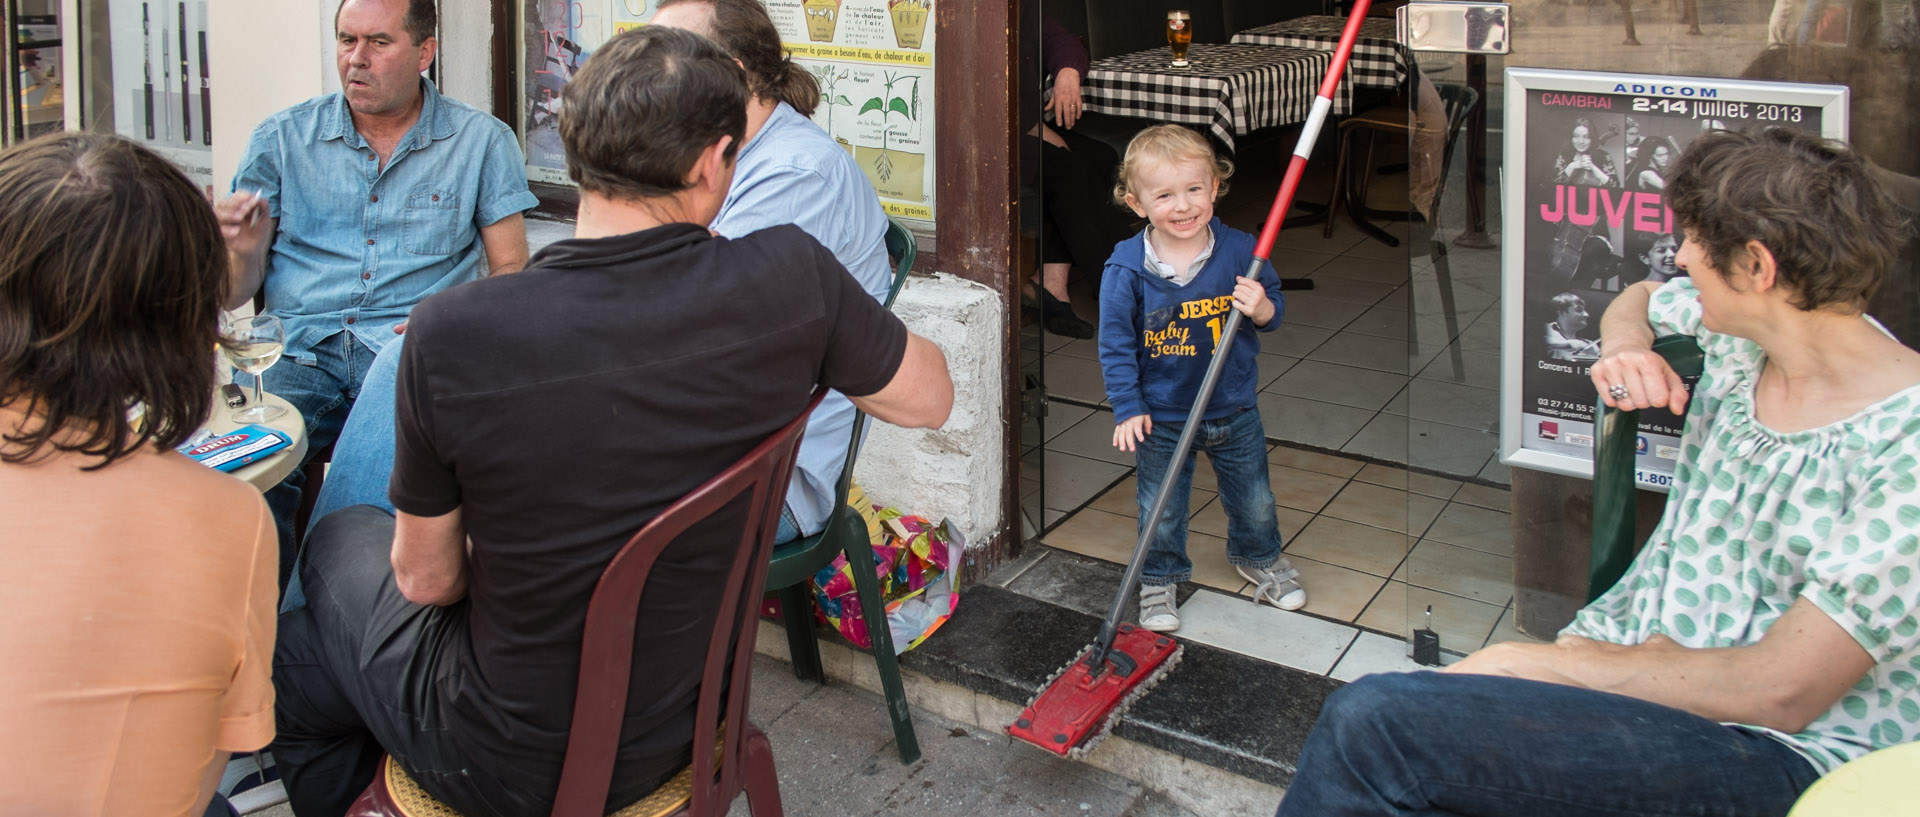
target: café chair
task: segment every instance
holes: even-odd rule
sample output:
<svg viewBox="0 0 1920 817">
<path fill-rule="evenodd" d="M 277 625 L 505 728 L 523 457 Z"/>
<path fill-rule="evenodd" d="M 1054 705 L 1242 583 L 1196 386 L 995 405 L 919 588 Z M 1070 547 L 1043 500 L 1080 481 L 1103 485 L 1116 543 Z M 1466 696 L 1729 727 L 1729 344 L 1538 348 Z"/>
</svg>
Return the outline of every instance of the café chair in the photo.
<svg viewBox="0 0 1920 817">
<path fill-rule="evenodd" d="M 1453 154 L 1470 114 L 1479 102 L 1479 93 L 1464 84 L 1436 83 L 1434 88 L 1443 105 L 1446 132 L 1429 219 L 1404 211 L 1379 211 L 1366 206 L 1366 190 L 1372 179 L 1375 138 L 1382 133 L 1414 136 L 1415 121 L 1406 101 L 1384 105 L 1345 120 L 1340 124 L 1340 146 L 1328 215 L 1322 237 L 1332 237 L 1334 223 L 1333 212 L 1344 206 L 1354 224 L 1366 234 L 1390 246 L 1399 246 L 1400 241 L 1369 221 L 1369 217 L 1410 221 L 1411 257 L 1431 256 L 1447 335 L 1445 339 L 1456 379 L 1464 376 L 1464 354 L 1456 340 L 1460 335 L 1446 241 L 1438 239 L 1438 223 Z M 1355 142 L 1364 135 L 1366 139 L 1366 157 L 1356 183 L 1355 174 L 1349 171 L 1349 156 Z M 1418 320 L 1410 322 L 1410 345 L 1419 348 Z"/>
<path fill-rule="evenodd" d="M 1587 601 L 1591 602 L 1620 579 L 1641 545 L 1636 534 L 1636 484 L 1635 480 L 1639 411 L 1606 409 L 1604 402 L 1597 401 L 1594 446 L 1593 528 Z M 1698 380 L 1704 366 L 1704 355 L 1694 339 L 1680 334 L 1658 337 L 1652 346 L 1689 385 Z"/>
<path fill-rule="evenodd" d="M 745 496 L 745 518 L 724 592 L 714 600 L 715 617 L 704 660 L 693 731 L 697 745 L 704 744 L 704 736 L 721 735 L 719 752 L 694 750 L 690 767 L 638 802 L 614 813 L 619 817 L 721 817 L 744 789 L 753 817 L 780 817 L 782 810 L 772 751 L 766 735 L 748 719 L 758 608 L 787 487 L 807 419 L 826 393 L 819 389 L 804 411 L 731 466 L 689 493 L 646 524 L 610 561 L 589 600 L 583 634 L 580 672 L 561 777 L 552 814 L 556 817 L 601 817 L 612 779 L 633 662 L 633 641 L 641 599 L 654 561 L 686 531 Z M 348 811 L 346 817 L 453 817 L 454 812 L 425 793 L 390 756 L 383 759 L 370 786 Z"/>
<path fill-rule="evenodd" d="M 916 763 L 920 755 L 875 568 L 874 558 L 865 521 L 846 501 L 867 417 L 856 410 L 843 470 L 837 482 L 834 509 L 822 531 L 775 548 L 766 584 L 769 593 L 779 595 L 793 670 L 799 679 L 825 683 L 813 613 L 815 603 L 811 578 L 842 554 L 846 556 L 866 626 L 902 764 Z M 890 308 L 915 260 L 916 245 L 911 233 L 891 219 L 885 239 L 889 254 L 895 261 L 894 281 L 883 305 Z"/>
<path fill-rule="evenodd" d="M 1787 817 L 1894 817 L 1913 814 L 1920 801 L 1920 777 L 1912 773 L 1920 765 L 1920 742 L 1910 742 L 1880 749 L 1846 763 L 1821 778 L 1803 792 L 1790 811 Z"/>
<path fill-rule="evenodd" d="M 1368 207 L 1366 197 L 1374 170 L 1373 156 L 1378 136 L 1396 134 L 1412 136 L 1416 127 L 1408 100 L 1401 98 L 1343 120 L 1339 126 L 1339 149 L 1336 161 L 1331 208 L 1345 207 L 1355 225 L 1368 235 L 1390 246 L 1399 246 L 1399 240 L 1373 224 L 1369 219 L 1410 220 L 1410 214 L 1403 210 L 1379 210 Z M 1442 103 L 1446 132 L 1438 175 L 1440 185 L 1434 193 L 1435 209 L 1440 205 L 1453 153 L 1469 114 L 1479 102 L 1479 93 L 1469 86 L 1453 83 L 1435 83 L 1434 87 Z M 1366 157 L 1357 175 L 1349 170 L 1350 157 L 1364 136 Z M 1334 222 L 1330 218 L 1323 229 L 1323 237 L 1332 237 Z"/>
</svg>

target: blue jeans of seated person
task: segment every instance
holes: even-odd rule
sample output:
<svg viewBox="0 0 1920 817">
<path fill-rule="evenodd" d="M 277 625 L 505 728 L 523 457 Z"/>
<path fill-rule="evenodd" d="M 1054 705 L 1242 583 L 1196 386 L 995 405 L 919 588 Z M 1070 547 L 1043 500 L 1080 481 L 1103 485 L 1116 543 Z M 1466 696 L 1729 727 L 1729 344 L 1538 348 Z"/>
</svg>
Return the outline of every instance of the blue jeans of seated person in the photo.
<svg viewBox="0 0 1920 817">
<path fill-rule="evenodd" d="M 337 441 L 377 353 L 350 332 L 341 331 L 316 344 L 311 350 L 315 360 L 310 366 L 286 356 L 264 373 L 263 389 L 289 402 L 302 414 L 308 437 L 308 457 Z M 293 524 L 305 485 L 304 469 L 297 467 L 280 483 L 264 494 L 275 520 L 280 544 L 280 586 L 285 592 L 296 558 Z M 246 389 L 250 400 L 255 376 L 237 372 L 233 381 Z"/>
<path fill-rule="evenodd" d="M 1267 446 L 1259 411 L 1247 407 L 1224 418 L 1200 421 L 1191 450 L 1208 454 L 1217 478 L 1220 498 L 1228 519 L 1227 555 L 1230 564 L 1265 569 L 1279 562 L 1282 546 L 1268 470 Z M 1181 465 L 1164 514 L 1146 551 L 1141 580 L 1144 585 L 1173 584 L 1191 579 L 1192 564 L 1186 552 L 1190 496 L 1195 457 L 1189 456 Z M 1140 530 L 1145 530 L 1155 497 L 1165 477 L 1184 423 L 1155 422 L 1150 435 L 1137 446 L 1137 498 Z"/>
<path fill-rule="evenodd" d="M 1311 732 L 1276 817 L 1360 817 L 1474 815 L 1481 817 L 1672 817 L 1679 815 L 1758 817 L 1787 814 L 1797 796 L 1820 776 L 1814 766 L 1786 744 L 1753 730 L 1725 725 L 1676 709 L 1630 697 L 1561 685 L 1505 677 L 1418 672 L 1368 675 L 1328 697 Z"/>
</svg>

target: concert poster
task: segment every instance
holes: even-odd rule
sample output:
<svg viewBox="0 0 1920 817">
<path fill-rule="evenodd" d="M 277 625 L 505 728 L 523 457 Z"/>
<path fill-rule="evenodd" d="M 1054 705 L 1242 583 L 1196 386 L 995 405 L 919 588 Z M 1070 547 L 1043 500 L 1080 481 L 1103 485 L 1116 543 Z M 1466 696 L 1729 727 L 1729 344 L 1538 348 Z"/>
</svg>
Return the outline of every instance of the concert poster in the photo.
<svg viewBox="0 0 1920 817">
<path fill-rule="evenodd" d="M 1583 477 L 1591 477 L 1597 397 L 1588 369 L 1601 356 L 1598 324 L 1619 291 L 1639 281 L 1663 282 L 1685 273 L 1674 264 L 1684 233 L 1663 201 L 1667 175 L 1696 136 L 1713 129 L 1745 130 L 1781 125 L 1846 139 L 1846 87 L 1695 77 L 1513 68 L 1506 71 L 1503 230 L 1501 457 L 1505 464 Z M 1641 411 L 1636 480 L 1644 487 L 1666 490 L 1677 458 L 1682 419 L 1658 409 Z"/>
</svg>

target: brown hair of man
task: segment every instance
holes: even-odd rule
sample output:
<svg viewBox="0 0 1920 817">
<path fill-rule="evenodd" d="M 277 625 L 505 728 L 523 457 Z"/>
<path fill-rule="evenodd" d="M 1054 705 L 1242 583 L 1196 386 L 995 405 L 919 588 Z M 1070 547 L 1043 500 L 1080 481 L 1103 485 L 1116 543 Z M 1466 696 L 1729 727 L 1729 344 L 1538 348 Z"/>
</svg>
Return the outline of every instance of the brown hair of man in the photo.
<svg viewBox="0 0 1920 817">
<path fill-rule="evenodd" d="M 782 45 L 779 33 L 760 0 L 665 0 L 658 8 L 690 4 L 709 7 L 712 11 L 707 29 L 693 29 L 723 46 L 745 67 L 752 92 L 757 98 L 786 102 L 803 116 L 811 117 L 820 102 L 820 90 L 816 79 L 812 74 L 792 61 Z"/>
<path fill-rule="evenodd" d="M 1810 311 L 1834 304 L 1856 312 L 1864 307 L 1892 269 L 1909 227 L 1873 176 L 1867 163 L 1843 143 L 1777 125 L 1757 132 L 1712 131 L 1699 136 L 1680 154 L 1665 191 L 1666 203 L 1689 236 L 1704 248 L 1713 265 L 1726 277 L 1737 254 L 1750 240 L 1763 244 L 1775 260 L 1778 280 L 1789 289 L 1793 306 Z"/>
<path fill-rule="evenodd" d="M 31 418 L 19 428 L 0 429 L 0 459 L 17 464 L 62 450 L 101 458 L 88 468 L 103 467 L 149 443 L 163 449 L 177 446 L 206 419 L 212 402 L 220 309 L 228 288 L 227 255 L 219 226 L 204 195 L 169 162 L 122 136 L 72 132 L 41 136 L 0 153 L 0 405 L 24 411 Z M 137 403 L 145 408 L 137 431 L 129 421 L 128 410 Z"/>
<path fill-rule="evenodd" d="M 745 131 L 747 88 L 744 72 L 717 44 L 690 31 L 661 26 L 644 26 L 619 34 L 597 51 L 565 87 L 559 123 L 569 177 L 585 192 L 626 200 L 665 196 L 688 189 L 687 176 L 700 154 L 723 136 L 733 137 L 723 154 L 729 161 L 736 153 Z"/>
<path fill-rule="evenodd" d="M 436 0 L 406 0 L 407 9 L 403 24 L 414 46 L 418 46 L 428 38 L 437 36 L 437 13 Z M 350 0 L 344 0 L 336 10 L 334 26 L 337 31 L 340 11 Z"/>
</svg>

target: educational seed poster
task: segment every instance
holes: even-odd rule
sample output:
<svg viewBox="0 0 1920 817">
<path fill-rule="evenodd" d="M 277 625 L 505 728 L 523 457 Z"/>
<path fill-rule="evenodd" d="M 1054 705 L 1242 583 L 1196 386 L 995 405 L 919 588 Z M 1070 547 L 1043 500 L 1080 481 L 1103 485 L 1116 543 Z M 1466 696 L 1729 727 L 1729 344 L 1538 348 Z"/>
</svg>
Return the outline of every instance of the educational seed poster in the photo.
<svg viewBox="0 0 1920 817">
<path fill-rule="evenodd" d="M 212 88 L 209 72 L 206 0 L 108 0 L 114 132 L 145 144 L 180 167 L 197 185 L 210 188 L 212 181 L 212 138 L 209 126 L 212 108 Z"/>
<path fill-rule="evenodd" d="M 1503 273 L 1502 460 L 1508 464 L 1585 477 L 1591 475 L 1596 394 L 1587 369 L 1600 357 L 1599 320 L 1620 290 L 1639 281 L 1663 282 L 1683 273 L 1674 263 L 1684 235 L 1664 201 L 1667 175 L 1695 137 L 1710 129 L 1742 130 L 1780 124 L 1845 139 L 1846 87 L 1698 78 L 1511 68 L 1507 72 Z M 1663 410 L 1642 411 L 1637 454 L 1637 481 L 1662 490 L 1671 480 L 1681 432 L 1680 419 Z"/>
<path fill-rule="evenodd" d="M 813 118 L 851 154 L 872 183 L 890 217 L 930 223 L 934 218 L 934 0 L 767 0 L 767 9 L 795 61 L 816 75 L 823 99 Z"/>
<path fill-rule="evenodd" d="M 814 74 L 822 95 L 813 117 L 855 160 L 873 184 L 890 217 L 931 223 L 934 215 L 933 57 L 934 45 L 933 4 L 952 0 L 766 0 L 767 10 L 795 62 Z M 562 90 L 598 47 L 620 31 L 650 22 L 659 0 L 525 0 L 523 133 L 529 180 L 568 184 L 557 124 Z"/>
</svg>

